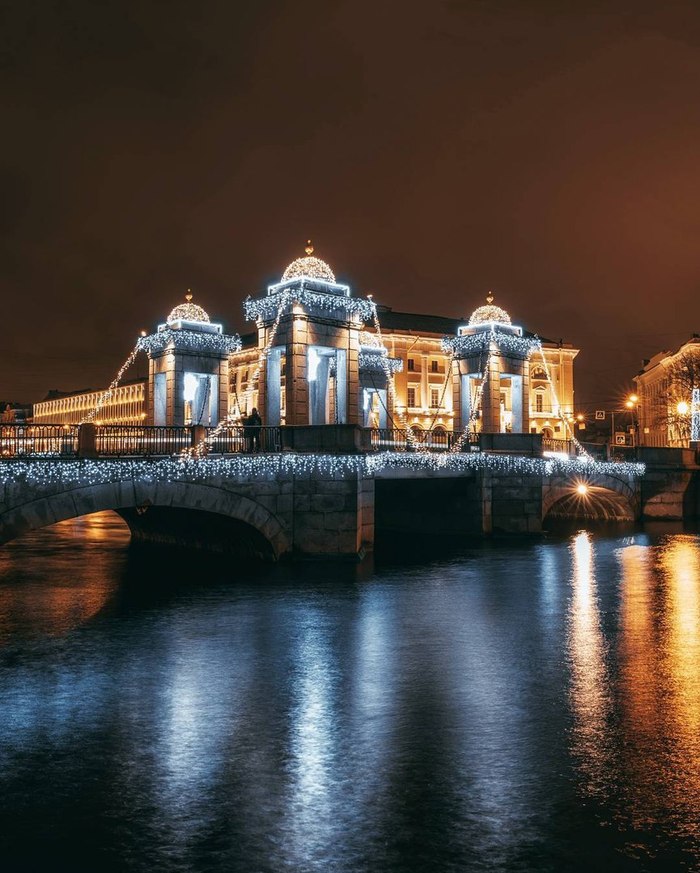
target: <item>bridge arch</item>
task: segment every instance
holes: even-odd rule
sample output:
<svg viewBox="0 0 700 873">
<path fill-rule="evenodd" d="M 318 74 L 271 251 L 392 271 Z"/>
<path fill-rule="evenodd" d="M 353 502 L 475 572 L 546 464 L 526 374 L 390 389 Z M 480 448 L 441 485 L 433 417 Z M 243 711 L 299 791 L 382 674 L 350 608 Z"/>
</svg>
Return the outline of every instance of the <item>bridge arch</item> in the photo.
<svg viewBox="0 0 700 873">
<path fill-rule="evenodd" d="M 62 521 L 110 509 L 122 516 L 134 534 L 143 533 L 147 526 L 139 522 L 155 510 L 183 511 L 230 521 L 240 526 L 246 525 L 257 533 L 269 547 L 267 557 L 276 560 L 291 550 L 291 544 L 283 522 L 265 506 L 253 498 L 237 492 L 206 484 L 179 481 L 148 484 L 126 481 L 76 487 L 38 496 L 0 513 L 0 543 L 7 542 L 25 533 Z"/>
<path fill-rule="evenodd" d="M 544 481 L 542 504 L 542 520 L 553 517 L 624 521 L 633 521 L 639 516 L 639 498 L 636 487 L 624 476 L 607 475 L 603 474 L 574 476 L 561 474 Z"/>
</svg>

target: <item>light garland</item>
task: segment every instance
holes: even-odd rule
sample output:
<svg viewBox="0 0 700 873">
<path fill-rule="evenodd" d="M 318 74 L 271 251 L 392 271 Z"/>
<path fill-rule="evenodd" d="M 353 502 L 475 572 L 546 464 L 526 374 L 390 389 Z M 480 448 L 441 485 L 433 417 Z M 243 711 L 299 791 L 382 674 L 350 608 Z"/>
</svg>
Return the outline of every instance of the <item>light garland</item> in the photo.
<svg viewBox="0 0 700 873">
<path fill-rule="evenodd" d="M 198 482 L 225 479 L 231 481 L 293 475 L 332 476 L 346 474 L 377 476 L 389 471 L 466 473 L 477 470 L 549 477 L 558 475 L 584 477 L 590 482 L 596 475 L 631 480 L 642 478 L 646 469 L 644 463 L 589 461 L 582 459 L 550 459 L 480 453 L 464 453 L 460 454 L 415 452 L 381 453 L 361 455 L 323 455 L 286 453 L 193 459 L 180 458 L 149 460 L 66 460 L 61 462 L 39 459 L 3 461 L 0 465 L 0 483 L 3 487 L 21 482 L 41 486 L 89 486 L 129 480 L 151 483 L 181 481 Z"/>
<path fill-rule="evenodd" d="M 388 367 L 393 374 L 403 371 L 403 361 L 400 359 L 387 357 L 386 351 L 383 353 L 359 351 L 358 362 L 360 371 L 367 370 L 381 370 L 385 372 Z"/>
<path fill-rule="evenodd" d="M 200 332 L 186 329 L 176 329 L 166 328 L 153 334 L 140 338 L 137 344 L 137 350 L 143 350 L 149 357 L 170 349 L 193 351 L 204 353 L 227 354 L 240 351 L 242 344 L 239 335 L 230 335 Z"/>
<path fill-rule="evenodd" d="M 210 323 L 210 318 L 207 312 L 199 305 L 192 303 L 192 293 L 188 290 L 185 303 L 175 306 L 167 318 L 168 324 L 182 320 L 194 322 Z"/>
<path fill-rule="evenodd" d="M 118 386 L 124 374 L 132 364 L 140 350 L 140 346 L 141 338 L 140 338 L 118 371 L 115 377 L 108 388 L 100 395 L 94 408 L 90 411 L 80 420 L 79 424 L 84 424 L 92 422 L 98 413 Z"/>
<path fill-rule="evenodd" d="M 542 344 L 538 336 L 536 338 L 538 343 L 538 347 L 543 364 L 547 381 L 551 390 L 553 399 L 558 416 L 564 423 L 565 429 L 575 446 L 577 453 L 586 459 L 592 458 L 576 437 L 566 417 L 563 413 L 551 375 Z"/>
<path fill-rule="evenodd" d="M 467 335 L 462 335 L 455 337 L 443 337 L 442 346 L 443 351 L 451 351 L 457 359 L 471 357 L 481 353 L 494 341 L 499 349 L 510 355 L 528 359 L 540 346 L 538 338 L 522 337 L 515 336 L 496 330 L 494 325 L 491 325 L 489 330 Z"/>
<path fill-rule="evenodd" d="M 268 297 L 255 299 L 248 298 L 244 302 L 244 313 L 247 320 L 252 321 L 270 321 L 275 317 L 280 305 L 279 294 L 285 301 L 285 306 L 298 303 L 308 308 L 319 310 L 330 314 L 342 311 L 345 317 L 354 316 L 368 322 L 372 317 L 372 308 L 368 301 L 360 298 L 344 296 L 330 292 L 312 290 L 306 287 L 306 283 L 303 279 L 298 287 L 273 286 L 269 289 L 270 293 Z"/>
<path fill-rule="evenodd" d="M 450 453 L 454 454 L 462 452 L 463 447 L 472 432 L 476 433 L 476 428 L 475 424 L 478 414 L 482 407 L 483 393 L 488 376 L 491 359 L 491 350 L 489 344 L 485 363 L 483 368 L 481 381 L 477 388 L 474 405 L 470 405 L 470 413 L 469 418 L 458 438 L 450 448 Z M 454 355 L 451 360 L 451 364 L 454 359 Z"/>
<path fill-rule="evenodd" d="M 282 314 L 288 303 L 287 295 L 283 294 L 279 302 L 278 310 L 274 321 L 268 333 L 266 344 L 260 352 L 254 372 L 246 387 L 244 394 L 244 403 L 247 411 L 253 392 L 258 384 L 262 367 L 273 345 L 279 326 Z M 204 439 L 199 441 L 196 446 L 184 450 L 181 454 L 182 458 L 202 459 L 219 436 L 229 427 L 234 424 L 241 414 L 240 401 L 238 407 L 238 412 L 229 412 L 225 418 Z"/>
<path fill-rule="evenodd" d="M 388 363 L 388 355 L 381 355 L 381 363 L 385 373 L 387 388 L 387 394 L 391 408 L 396 412 L 402 429 L 405 433 L 407 444 L 415 451 L 428 451 L 426 447 L 421 446 L 412 429 L 408 424 L 404 413 L 397 408 L 396 401 L 395 375 Z M 367 301 L 371 308 L 371 315 L 380 347 L 385 348 L 377 307 L 373 300 L 372 295 L 368 295 Z"/>
<path fill-rule="evenodd" d="M 692 389 L 691 410 L 691 441 L 700 441 L 700 388 L 694 388 Z"/>
</svg>

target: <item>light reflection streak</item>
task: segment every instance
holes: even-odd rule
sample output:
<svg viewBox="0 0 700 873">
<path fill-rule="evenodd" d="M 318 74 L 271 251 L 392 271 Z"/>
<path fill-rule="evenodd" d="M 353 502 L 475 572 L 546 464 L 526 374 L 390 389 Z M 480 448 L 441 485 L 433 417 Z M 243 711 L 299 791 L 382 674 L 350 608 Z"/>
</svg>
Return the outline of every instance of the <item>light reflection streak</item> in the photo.
<svg viewBox="0 0 700 873">
<path fill-rule="evenodd" d="M 700 555 L 696 541 L 688 537 L 677 537 L 663 549 L 660 562 L 665 584 L 666 610 L 667 621 L 664 643 L 664 663 L 668 684 L 666 711 L 670 758 L 668 770 L 669 789 L 674 803 L 684 813 L 678 824 L 681 830 L 692 833 L 696 839 L 700 836 L 700 826 L 697 813 L 700 808 Z"/>
<path fill-rule="evenodd" d="M 324 632 L 323 623 L 317 615 L 303 615 L 300 619 L 298 646 L 295 656 L 296 674 L 293 691 L 294 701 L 290 714 L 290 761 L 291 793 L 289 806 L 290 830 L 294 844 L 289 853 L 290 858 L 309 860 L 333 842 L 333 832 L 340 822 L 333 819 L 332 814 L 335 805 L 332 800 L 333 774 L 337 764 L 334 733 L 333 667 L 330 657 L 330 643 Z"/>
<path fill-rule="evenodd" d="M 611 705 L 606 659 L 606 648 L 600 624 L 592 540 L 589 532 L 581 532 L 575 537 L 572 545 L 573 565 L 573 591 L 570 605 L 568 650 L 571 668 L 570 697 L 574 721 L 572 735 L 572 752 L 584 777 L 583 790 L 592 796 L 605 793 L 609 777 L 610 750 L 608 728 Z"/>
<path fill-rule="evenodd" d="M 659 682 L 659 650 L 654 618 L 654 581 L 651 549 L 640 545 L 630 545 L 617 551 L 616 555 L 621 571 L 619 670 L 621 691 L 620 702 L 623 712 L 622 726 L 625 736 L 623 747 L 625 778 L 619 780 L 626 788 L 624 810 L 636 828 L 652 825 L 657 820 L 662 803 L 664 766 L 660 754 L 658 738 L 664 731 Z"/>
<path fill-rule="evenodd" d="M 63 636 L 91 619 L 103 609 L 117 587 L 111 576 L 113 561 L 110 549 L 117 545 L 126 545 L 129 540 L 128 528 L 113 512 L 102 512 L 66 521 L 27 534 L 0 548 L 0 576 L 6 584 L 0 585 L 0 646 L 29 625 L 35 635 Z M 74 569 L 77 551 L 84 554 L 83 560 L 89 564 L 89 575 L 76 577 Z M 22 564 L 22 556 L 27 548 L 34 549 L 30 576 Z M 14 579 L 22 579 L 22 584 L 15 584 Z"/>
</svg>

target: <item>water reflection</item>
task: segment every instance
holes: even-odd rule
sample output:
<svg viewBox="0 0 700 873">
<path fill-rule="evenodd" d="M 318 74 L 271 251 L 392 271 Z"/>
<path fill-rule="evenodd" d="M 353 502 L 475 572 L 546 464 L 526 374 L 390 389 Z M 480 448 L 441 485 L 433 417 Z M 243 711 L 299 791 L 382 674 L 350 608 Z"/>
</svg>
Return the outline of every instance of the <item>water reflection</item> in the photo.
<svg viewBox="0 0 700 873">
<path fill-rule="evenodd" d="M 663 656 L 662 667 L 668 678 L 665 699 L 661 702 L 668 732 L 668 785 L 673 805 L 686 813 L 677 824 L 685 831 L 697 838 L 700 832 L 700 824 L 697 813 L 700 808 L 700 556 L 695 539 L 681 536 L 666 544 L 661 553 L 660 566 L 663 574 L 664 612 L 665 619 L 662 636 Z"/>
<path fill-rule="evenodd" d="M 573 538 L 572 548 L 572 594 L 569 612 L 569 656 L 571 668 L 570 693 L 574 720 L 572 735 L 572 752 L 584 777 L 582 784 L 583 791 L 592 795 L 602 795 L 607 789 L 610 777 L 611 752 L 609 722 L 611 706 L 610 686 L 606 661 L 606 646 L 601 627 L 594 563 L 594 551 L 591 533 L 581 532 Z"/>
<path fill-rule="evenodd" d="M 0 577 L 6 584 L 0 586 L 0 647 L 7 644 L 11 639 L 24 633 L 61 636 L 95 616 L 104 606 L 117 588 L 118 580 L 114 575 L 114 549 L 128 545 L 130 537 L 127 526 L 113 512 L 103 512 L 54 524 L 48 531 L 36 531 L 0 548 Z M 88 562 L 91 567 L 89 577 L 76 572 L 76 561 Z M 27 562 L 26 555 L 29 550 L 32 560 Z"/>
<path fill-rule="evenodd" d="M 63 527 L 0 554 L 6 574 L 0 581 L 0 622 L 7 644 L 0 654 L 0 858 L 20 857 L 28 869 L 103 869 L 104 856 L 122 859 L 129 870 L 302 870 L 314 873 L 570 870 L 640 870 L 638 858 L 674 869 L 700 861 L 696 811 L 700 806 L 700 563 L 697 538 L 679 535 L 649 541 L 578 534 L 567 541 L 476 549 L 451 561 L 380 567 L 363 579 L 338 568 L 279 567 L 259 573 L 202 561 L 168 563 L 125 548 L 105 527 L 93 539 L 79 540 Z"/>
</svg>

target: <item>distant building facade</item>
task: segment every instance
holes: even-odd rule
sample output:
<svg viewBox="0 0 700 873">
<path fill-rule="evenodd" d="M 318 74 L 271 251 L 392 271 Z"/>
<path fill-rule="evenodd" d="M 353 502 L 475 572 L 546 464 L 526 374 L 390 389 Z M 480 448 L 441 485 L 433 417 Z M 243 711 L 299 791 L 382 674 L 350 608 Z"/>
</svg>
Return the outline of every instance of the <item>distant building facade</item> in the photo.
<svg viewBox="0 0 700 873">
<path fill-rule="evenodd" d="M 639 441 L 641 445 L 661 447 L 688 447 L 693 439 L 697 440 L 698 415 L 700 416 L 697 399 L 700 388 L 700 336 L 694 335 L 674 351 L 663 351 L 646 361 L 643 370 L 634 378 L 638 400 Z M 695 435 L 693 431 L 693 420 L 695 416 Z"/>
<path fill-rule="evenodd" d="M 149 355 L 149 378 L 120 383 L 105 400 L 103 392 L 87 391 L 50 396 L 33 406 L 35 423 L 80 423 L 102 401 L 94 423 L 215 426 L 225 418 L 236 421 L 258 407 L 267 426 L 346 423 L 379 428 L 411 428 L 415 431 L 454 431 L 535 433 L 552 438 L 566 439 L 574 410 L 573 362 L 579 351 L 567 343 L 542 340 L 512 322 L 508 313 L 494 304 L 491 294 L 466 323 L 456 319 L 399 312 L 353 295 L 349 286 L 337 282 L 329 265 L 314 256 L 309 245 L 305 256 L 291 263 L 278 283 L 270 286 L 265 295 L 245 301 L 245 314 L 257 330 L 242 337 L 224 334 L 221 324 L 213 324 L 204 310 L 190 301 L 175 307 L 153 335 L 142 339 L 139 347 Z"/>
</svg>

